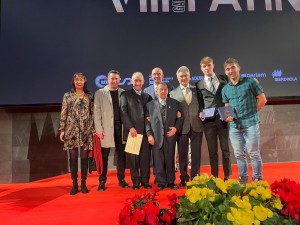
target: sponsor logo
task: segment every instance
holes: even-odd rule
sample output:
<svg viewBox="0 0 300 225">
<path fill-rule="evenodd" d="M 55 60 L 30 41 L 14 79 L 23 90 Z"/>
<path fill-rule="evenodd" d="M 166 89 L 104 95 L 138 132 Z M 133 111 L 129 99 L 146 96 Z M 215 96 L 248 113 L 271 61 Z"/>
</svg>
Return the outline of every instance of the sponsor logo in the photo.
<svg viewBox="0 0 300 225">
<path fill-rule="evenodd" d="M 275 82 L 297 82 L 297 77 L 291 76 L 285 76 L 283 75 L 282 70 L 275 70 L 272 72 L 272 76 Z"/>
<path fill-rule="evenodd" d="M 107 77 L 106 75 L 98 75 L 95 80 L 95 85 L 100 88 L 102 88 L 108 84 Z M 131 78 L 129 77 L 125 77 L 127 78 L 120 78 L 121 80 L 119 84 L 119 86 L 123 86 L 127 85 L 127 86 L 132 84 L 131 82 Z"/>
<path fill-rule="evenodd" d="M 202 75 L 198 76 L 192 76 L 190 77 L 190 81 L 195 82 L 202 80 L 204 77 L 205 76 Z"/>
<path fill-rule="evenodd" d="M 176 13 L 188 11 L 189 12 L 194 12 L 200 10 L 196 6 L 196 0 L 138 0 L 131 0 L 131 4 L 139 4 L 140 8 L 140 12 L 159 12 L 159 5 L 161 5 L 161 12 L 169 12 L 171 11 Z M 242 9 L 240 2 L 243 0 L 212 0 L 211 7 L 210 5 L 209 11 L 217 11 L 219 6 L 224 5 L 231 5 L 235 11 L 255 11 L 255 7 L 254 0 L 247 0 L 247 7 Z M 275 0 L 275 11 L 283 11 L 282 4 L 283 1 L 289 2 L 289 3 L 295 11 L 300 11 L 300 0 Z M 124 13 L 126 9 L 129 0 L 111 0 L 114 6 L 117 13 Z M 273 2 L 270 0 L 265 0 L 265 11 L 273 11 Z M 149 4 L 152 7 L 148 8 Z"/>
<path fill-rule="evenodd" d="M 163 77 L 163 78 L 162 82 L 167 83 L 171 83 L 169 82 L 173 81 L 174 78 L 172 77 Z M 153 85 L 154 83 L 153 79 L 152 78 L 150 73 L 149 78 L 149 85 Z"/>
<path fill-rule="evenodd" d="M 259 73 L 255 72 L 257 73 L 245 73 L 241 74 L 241 77 L 245 77 L 258 78 L 263 78 L 267 77 L 267 74 L 265 73 Z"/>
<path fill-rule="evenodd" d="M 95 80 L 95 83 L 97 87 L 102 88 L 108 84 L 107 80 L 107 76 L 105 75 L 98 75 Z"/>
</svg>

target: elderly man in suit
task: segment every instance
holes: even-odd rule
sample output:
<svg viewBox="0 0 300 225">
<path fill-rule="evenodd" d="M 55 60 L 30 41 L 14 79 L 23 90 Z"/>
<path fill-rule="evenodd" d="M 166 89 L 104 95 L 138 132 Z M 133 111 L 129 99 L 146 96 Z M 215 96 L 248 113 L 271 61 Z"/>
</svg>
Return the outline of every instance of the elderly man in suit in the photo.
<svg viewBox="0 0 300 225">
<path fill-rule="evenodd" d="M 201 157 L 201 149 L 203 134 L 203 126 L 201 121 L 199 117 L 199 106 L 197 96 L 196 87 L 190 84 L 190 70 L 185 66 L 181 66 L 177 71 L 177 78 L 180 85 L 170 93 L 170 97 L 175 99 L 180 102 L 183 109 L 184 119 L 182 130 L 178 138 L 178 152 L 179 158 L 180 180 L 181 178 L 180 186 L 184 187 L 189 180 L 189 178 L 193 179 L 196 175 L 200 173 Z M 191 154 L 191 165 L 190 178 L 188 172 L 188 156 L 189 142 L 190 140 Z"/>
<path fill-rule="evenodd" d="M 158 67 L 157 67 L 153 69 L 151 75 L 154 82 L 153 85 L 151 85 L 145 88 L 144 91 L 144 92 L 149 94 L 152 98 L 152 99 L 156 99 L 156 93 L 157 85 L 163 81 L 164 74 L 162 69 Z M 169 94 L 173 89 L 173 87 L 172 86 L 168 86 Z"/>
<path fill-rule="evenodd" d="M 130 167 L 130 173 L 133 184 L 133 189 L 136 190 L 140 188 L 140 183 L 147 189 L 151 189 L 151 185 L 149 184 L 150 172 L 150 155 L 149 144 L 147 140 L 147 136 L 145 130 L 145 112 L 147 103 L 152 100 L 151 96 L 146 93 L 142 92 L 142 87 L 144 83 L 144 78 L 141 72 L 137 72 L 132 75 L 132 81 L 133 89 L 125 91 L 122 93 L 120 101 L 121 101 L 121 116 L 124 129 L 124 139 L 126 142 L 129 133 L 132 137 L 136 137 L 138 133 L 144 135 L 143 137 L 139 155 L 132 154 L 128 154 Z"/>
<path fill-rule="evenodd" d="M 115 147 L 117 154 L 117 175 L 119 182 L 119 186 L 125 188 L 129 187 L 124 178 L 125 178 L 126 156 L 124 150 L 124 146 L 122 142 L 122 127 L 120 113 L 120 107 L 119 103 L 120 95 L 124 90 L 118 87 L 120 80 L 120 76 L 119 72 L 115 70 L 110 70 L 107 78 L 108 84 L 104 88 L 100 89 L 95 92 L 94 105 L 94 124 L 97 136 L 100 138 L 102 151 L 103 171 L 99 178 L 99 182 L 98 191 L 104 191 L 107 178 L 108 160 L 110 149 Z"/>
<path fill-rule="evenodd" d="M 168 86 L 164 83 L 160 83 L 157 87 L 157 99 L 150 102 L 146 104 L 147 110 L 146 115 L 150 117 L 150 119 L 146 121 L 146 132 L 147 130 L 148 141 L 152 146 L 151 148 L 153 153 L 155 166 L 155 170 L 156 176 L 155 175 L 156 182 L 158 186 L 161 190 L 169 186 L 172 189 L 178 189 L 178 187 L 175 183 L 175 170 L 174 163 L 175 151 L 175 147 L 177 136 L 181 129 L 183 121 L 183 116 L 178 117 L 178 112 L 181 112 L 181 116 L 183 113 L 180 104 L 177 100 L 168 97 Z"/>
<path fill-rule="evenodd" d="M 200 64 L 201 69 L 204 75 L 204 79 L 198 82 L 197 82 L 196 86 L 198 95 L 200 116 L 204 126 L 204 132 L 206 137 L 208 148 L 210 162 L 211 168 L 211 174 L 216 177 L 219 175 L 218 170 L 218 138 L 219 138 L 222 154 L 222 158 L 224 174 L 224 181 L 230 178 L 231 172 L 231 168 L 230 151 L 228 143 L 228 130 L 226 121 L 220 121 L 220 117 L 217 112 L 213 118 L 205 119 L 202 113 L 203 109 L 210 108 L 216 108 L 221 107 L 225 105 L 222 101 L 222 88 L 226 85 L 228 81 L 228 77 L 225 75 L 216 75 L 213 70 L 214 68 L 213 59 L 210 57 L 205 57 L 201 59 Z"/>
</svg>

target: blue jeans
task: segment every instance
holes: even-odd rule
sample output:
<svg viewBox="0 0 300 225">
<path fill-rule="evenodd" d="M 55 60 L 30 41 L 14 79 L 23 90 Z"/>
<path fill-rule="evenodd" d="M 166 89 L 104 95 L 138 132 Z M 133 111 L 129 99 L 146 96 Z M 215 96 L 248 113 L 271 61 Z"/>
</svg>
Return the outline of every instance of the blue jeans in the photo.
<svg viewBox="0 0 300 225">
<path fill-rule="evenodd" d="M 240 179 L 244 179 L 248 177 L 248 165 L 246 153 L 248 152 L 249 158 L 250 158 L 253 171 L 252 179 L 262 179 L 262 161 L 260 151 L 260 131 L 259 124 L 246 128 L 241 129 L 239 128 L 230 127 L 229 131 L 229 135 L 230 139 L 234 152 L 235 157 L 237 161 Z"/>
</svg>

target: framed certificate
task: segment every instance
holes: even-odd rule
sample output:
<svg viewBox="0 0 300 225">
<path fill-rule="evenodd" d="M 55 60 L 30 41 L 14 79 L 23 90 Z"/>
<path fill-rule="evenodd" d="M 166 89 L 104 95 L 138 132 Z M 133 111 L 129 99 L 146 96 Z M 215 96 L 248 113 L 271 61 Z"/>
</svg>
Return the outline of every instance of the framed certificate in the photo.
<svg viewBox="0 0 300 225">
<path fill-rule="evenodd" d="M 202 114 L 202 118 L 209 119 L 214 118 L 215 116 L 215 114 L 216 108 L 205 108 L 207 109 L 203 109 Z"/>
</svg>

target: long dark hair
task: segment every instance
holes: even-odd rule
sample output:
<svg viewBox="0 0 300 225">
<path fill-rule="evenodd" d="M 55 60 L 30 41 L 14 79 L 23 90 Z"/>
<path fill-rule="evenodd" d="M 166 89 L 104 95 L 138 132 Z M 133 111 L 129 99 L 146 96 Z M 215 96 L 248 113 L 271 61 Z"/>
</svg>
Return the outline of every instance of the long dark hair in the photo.
<svg viewBox="0 0 300 225">
<path fill-rule="evenodd" d="M 90 94 L 90 93 L 87 88 L 87 80 L 85 75 L 81 72 L 77 72 L 73 75 L 72 80 L 72 90 L 70 91 L 75 92 L 76 88 L 75 87 L 74 81 L 77 76 L 82 76 L 84 78 L 84 82 L 83 91 L 86 93 Z"/>
</svg>

